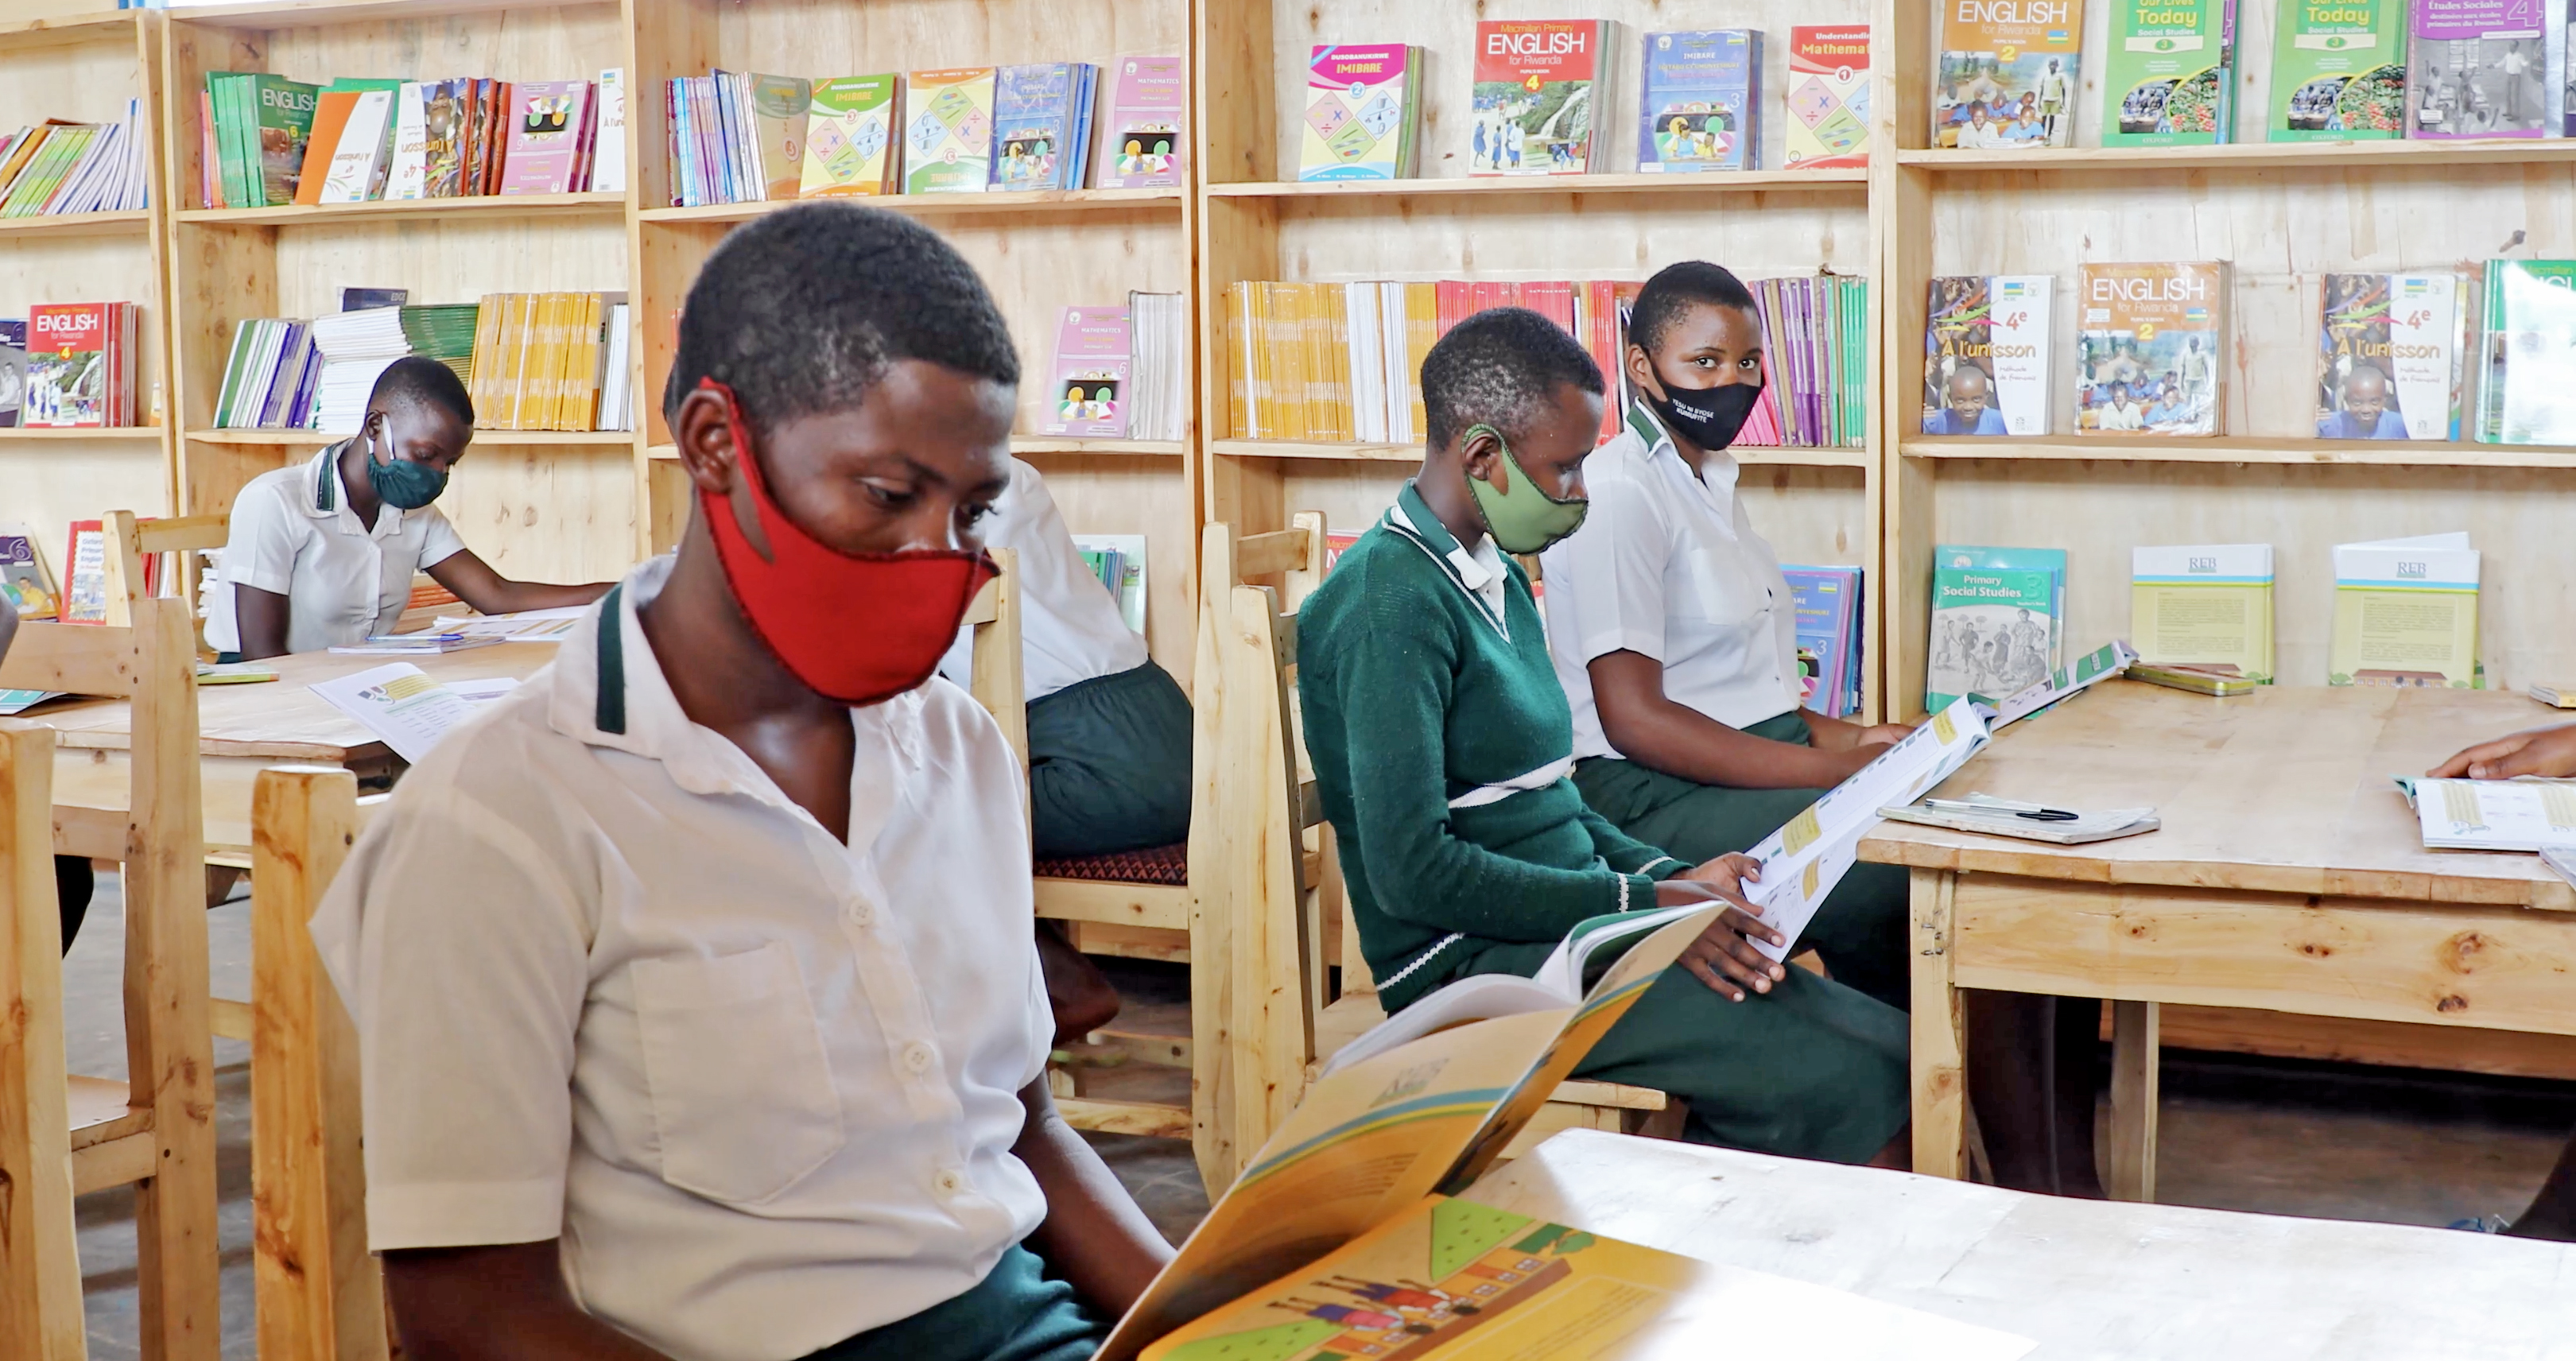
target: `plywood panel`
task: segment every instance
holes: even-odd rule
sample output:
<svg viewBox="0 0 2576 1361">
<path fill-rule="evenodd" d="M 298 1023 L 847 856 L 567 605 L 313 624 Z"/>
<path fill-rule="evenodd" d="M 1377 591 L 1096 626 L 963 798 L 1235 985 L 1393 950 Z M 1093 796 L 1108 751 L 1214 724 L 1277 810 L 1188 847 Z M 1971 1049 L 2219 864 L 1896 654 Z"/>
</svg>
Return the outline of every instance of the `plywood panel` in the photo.
<svg viewBox="0 0 2576 1361">
<path fill-rule="evenodd" d="M 467 545 L 503 575 L 514 579 L 571 583 L 617 579 L 636 560 L 636 514 L 632 457 L 627 447 L 613 446 L 595 450 L 493 443 L 495 436 L 480 436 L 457 466 L 451 486 L 438 503 Z"/>
<path fill-rule="evenodd" d="M 893 5 L 852 5 L 843 0 L 767 0 L 755 5 L 717 5 L 719 56 L 725 64 L 811 77 L 891 70 L 1075 60 L 1103 63 L 1116 54 L 1180 54 L 1187 40 L 1185 6 L 1165 0 L 1154 3 L 1099 4 L 1089 0 L 915 0 Z"/>
<path fill-rule="evenodd" d="M 104 27 L 86 31 L 80 43 L 55 46 L 0 45 L 0 123 L 9 131 L 50 118 L 110 124 L 123 116 L 127 99 L 140 97 L 138 49 L 131 28 Z M 12 4 L 10 17 L 15 18 L 21 4 Z"/>
<path fill-rule="evenodd" d="M 607 3 L 476 12 L 422 19 L 351 23 L 323 23 L 268 31 L 268 72 L 315 83 L 346 76 L 433 79 L 468 76 L 524 81 L 595 78 L 600 70 L 620 64 L 627 44 L 618 5 Z"/>
</svg>

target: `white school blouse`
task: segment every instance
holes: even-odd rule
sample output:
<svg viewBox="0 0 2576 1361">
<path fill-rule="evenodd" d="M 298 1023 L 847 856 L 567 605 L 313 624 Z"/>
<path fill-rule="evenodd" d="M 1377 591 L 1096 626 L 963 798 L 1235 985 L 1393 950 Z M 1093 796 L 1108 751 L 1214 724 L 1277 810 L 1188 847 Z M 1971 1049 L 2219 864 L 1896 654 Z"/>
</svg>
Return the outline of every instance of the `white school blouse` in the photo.
<svg viewBox="0 0 2576 1361">
<path fill-rule="evenodd" d="M 233 586 L 248 585 L 289 598 L 288 652 L 318 651 L 393 630 L 408 604 L 415 574 L 466 548 L 451 524 L 435 506 L 406 511 L 384 504 L 371 529 L 352 512 L 336 465 L 345 441 L 330 445 L 305 463 L 265 473 L 246 484 L 234 502 L 216 590 L 210 591 L 206 641 L 219 652 L 240 650 Z"/>
<path fill-rule="evenodd" d="M 1132 670 L 1148 662 L 1145 638 L 1128 628 L 1117 603 L 1082 556 L 1039 471 L 1023 460 L 1013 459 L 1011 485 L 996 502 L 983 530 L 985 546 L 1015 550 L 1019 572 L 1025 698 L 1032 702 L 1083 681 Z M 971 678 L 971 627 L 963 629 L 940 665 L 940 674 L 963 687 Z"/>
<path fill-rule="evenodd" d="M 1025 1116 L 1016 1092 L 1043 1073 L 1051 1022 L 1032 942 L 1030 863 L 1019 765 L 990 716 L 944 680 L 849 714 L 856 738 L 848 844 L 815 822 L 734 745 L 680 711 L 634 613 L 671 571 L 668 556 L 645 562 L 562 643 L 559 661 L 453 733 L 406 776 L 312 920 L 312 937 L 355 1019 L 361 1054 L 370 1242 L 374 1250 L 561 1240 L 565 1275 L 585 1310 L 682 1361 L 785 1361 L 964 1293 L 1044 1218 L 1043 1193 L 1012 1152 Z"/>
</svg>

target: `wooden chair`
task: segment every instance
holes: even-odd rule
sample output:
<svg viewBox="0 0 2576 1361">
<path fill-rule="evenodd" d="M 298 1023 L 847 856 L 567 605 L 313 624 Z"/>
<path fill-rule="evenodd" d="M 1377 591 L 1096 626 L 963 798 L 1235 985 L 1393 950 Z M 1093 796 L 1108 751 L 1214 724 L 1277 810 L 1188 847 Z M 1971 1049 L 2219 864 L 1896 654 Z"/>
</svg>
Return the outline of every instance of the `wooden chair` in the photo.
<svg viewBox="0 0 2576 1361">
<path fill-rule="evenodd" d="M 107 623 L 122 627 L 131 623 L 134 603 L 145 598 L 146 559 L 165 553 L 179 555 L 161 580 L 173 584 L 177 597 L 190 601 L 193 615 L 195 574 L 191 567 L 195 551 L 222 548 L 228 537 L 228 514 L 213 514 L 143 520 L 128 511 L 111 511 L 101 518 L 107 542 L 105 555 Z"/>
<path fill-rule="evenodd" d="M 59 1009 L 51 1022 L 34 1019 L 44 984 L 31 989 L 25 979 L 59 950 L 48 856 L 12 855 L 14 964 L 5 985 L 30 1001 L 27 1018 L 6 1025 L 53 1026 L 50 1041 L 8 1047 L 22 1064 L 0 1109 L 0 1124 L 61 1115 L 74 1194 L 130 1183 L 137 1188 L 138 1271 L 143 1356 L 160 1361 L 213 1361 L 219 1348 L 212 1064 L 207 997 L 208 959 L 190 610 L 175 598 L 132 602 L 131 627 L 24 623 L 0 671 L 0 688 L 32 688 L 130 699 L 134 733 L 128 802 L 121 815 L 64 807 L 50 836 L 54 852 L 122 860 L 125 907 L 125 1024 L 130 1082 L 70 1076 L 59 1100 L 48 1095 L 30 1105 L 22 1095 L 42 1066 L 47 1083 L 60 1067 Z M 34 1136 L 6 1135 L 10 1160 L 33 1156 Z M 59 1306 L 49 1297 L 36 1328 L 51 1329 Z M 31 1233 L 49 1233 L 40 1208 Z M 50 1177 L 48 1155 L 32 1175 Z M 67 1265 L 77 1292 L 77 1257 Z M 9 1357 L 56 1353 L 7 1351 Z"/>
<path fill-rule="evenodd" d="M 51 797 L 53 733 L 43 728 L 0 720 L 0 1356 L 38 1361 L 73 1361 L 86 1355 L 80 1275 L 74 1229 L 59 925 L 52 854 Z"/>
</svg>

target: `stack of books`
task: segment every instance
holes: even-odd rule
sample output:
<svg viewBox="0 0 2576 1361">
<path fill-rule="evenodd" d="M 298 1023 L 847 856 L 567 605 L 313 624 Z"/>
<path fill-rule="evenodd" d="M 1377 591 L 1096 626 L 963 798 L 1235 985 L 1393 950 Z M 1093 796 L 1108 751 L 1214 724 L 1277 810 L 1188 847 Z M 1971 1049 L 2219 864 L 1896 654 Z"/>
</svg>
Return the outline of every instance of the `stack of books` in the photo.
<svg viewBox="0 0 2576 1361">
<path fill-rule="evenodd" d="M 1793 592 L 1797 643 L 1804 695 L 1803 707 L 1812 712 L 1838 718 L 1857 713 L 1861 707 L 1864 642 L 1863 569 L 1857 566 L 1785 566 L 1781 569 Z"/>
<path fill-rule="evenodd" d="M 1154 441 L 1180 441 L 1188 438 L 1189 422 L 1188 364 L 1189 320 L 1185 294 L 1130 292 L 1128 304 L 1132 378 L 1129 425 L 1130 438 Z"/>
<path fill-rule="evenodd" d="M 128 100 L 123 117 L 114 124 L 92 125 L 51 120 L 0 137 L 0 216 L 17 217 L 142 210 L 148 206 L 146 156 L 140 130 L 139 101 Z"/>
<path fill-rule="evenodd" d="M 1145 629 L 1146 539 L 1144 535 L 1078 534 L 1073 537 L 1077 549 L 1118 604 L 1123 621 L 1131 631 L 1141 634 Z"/>
<path fill-rule="evenodd" d="M 219 393 L 214 423 L 217 428 L 311 429 L 317 383 L 323 361 L 310 323 L 291 319 L 246 319 L 239 322 Z"/>
<path fill-rule="evenodd" d="M 33 305 L 26 322 L 25 376 L 18 425 L 29 428 L 116 428 L 136 425 L 135 378 L 139 306 L 126 302 Z"/>
<path fill-rule="evenodd" d="M 376 380 L 393 361 L 414 355 L 437 359 L 470 384 L 470 362 L 478 308 L 475 304 L 361 307 L 313 319 L 250 319 L 239 322 L 216 408 L 217 428 L 309 429 L 348 434 L 358 429 Z"/>
<path fill-rule="evenodd" d="M 207 207 L 263 207 L 613 190 L 623 187 L 624 72 L 612 68 L 593 80 L 512 83 L 484 78 L 417 81 L 349 77 L 319 86 L 259 73 L 209 72 L 200 96 L 201 200 Z"/>
<path fill-rule="evenodd" d="M 628 389 L 629 311 L 624 293 L 550 293 L 486 295 L 477 315 L 468 388 L 476 408 L 478 430 L 579 431 L 632 429 L 631 400 Z"/>
</svg>

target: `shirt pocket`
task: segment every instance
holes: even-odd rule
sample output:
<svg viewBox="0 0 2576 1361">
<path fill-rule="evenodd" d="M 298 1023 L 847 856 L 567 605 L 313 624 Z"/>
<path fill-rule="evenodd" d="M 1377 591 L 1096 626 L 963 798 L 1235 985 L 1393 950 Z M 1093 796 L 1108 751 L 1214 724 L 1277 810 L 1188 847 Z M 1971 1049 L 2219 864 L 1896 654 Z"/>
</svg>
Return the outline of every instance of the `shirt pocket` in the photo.
<svg viewBox="0 0 2576 1361">
<path fill-rule="evenodd" d="M 1721 631 L 1743 630 L 1766 622 L 1772 604 L 1767 586 L 1745 567 L 1737 553 L 1723 548 L 1703 547 L 1689 551 L 1686 561 L 1703 622 Z"/>
<path fill-rule="evenodd" d="M 724 1203 L 758 1204 L 784 1192 L 842 1150 L 846 1133 L 815 1010 L 789 947 L 773 942 L 756 950 L 719 957 L 639 960 L 632 969 L 645 1075 L 666 1183 Z"/>
</svg>

